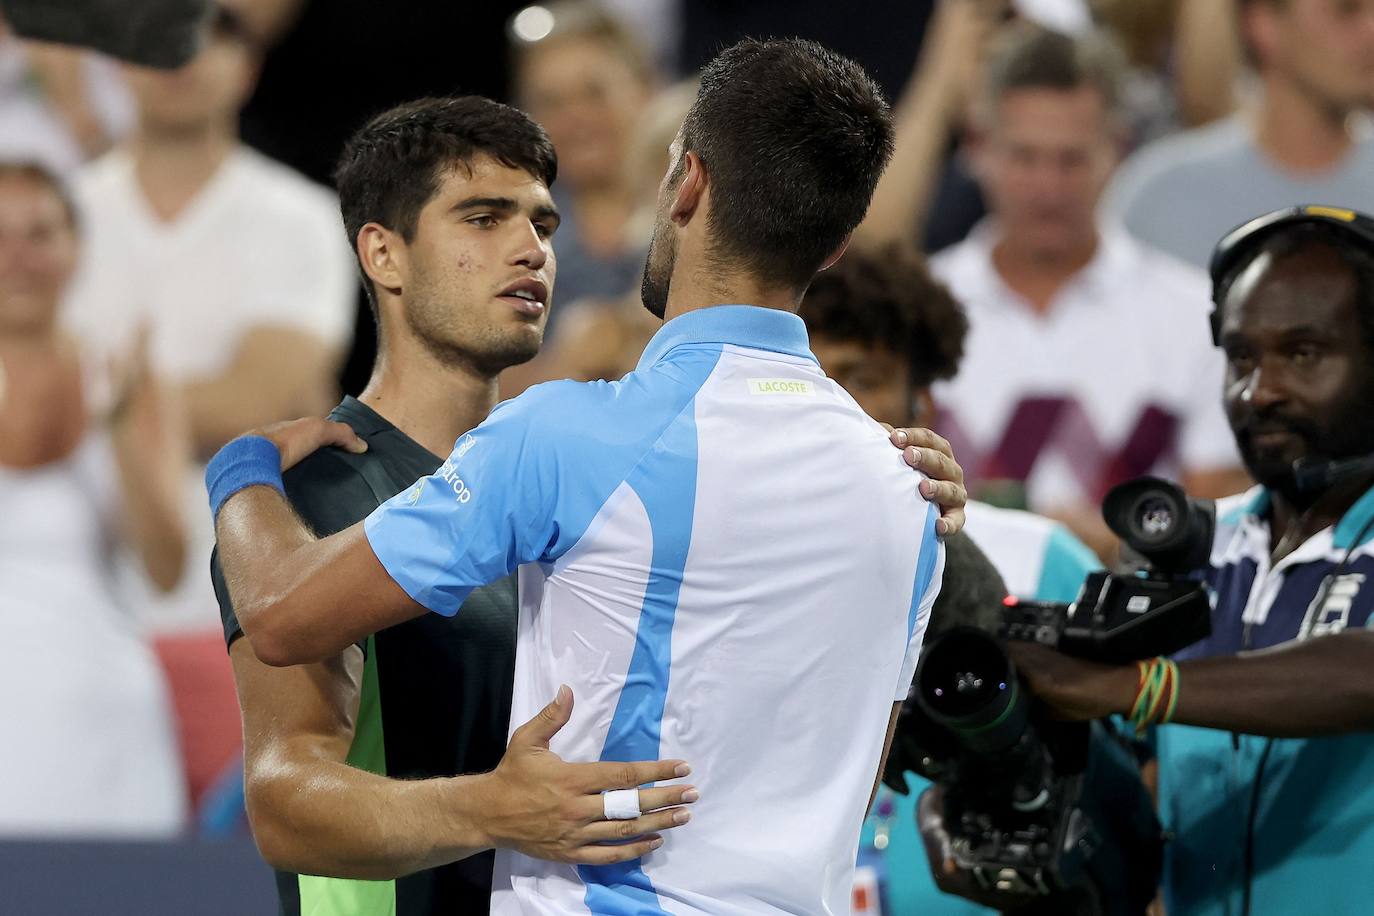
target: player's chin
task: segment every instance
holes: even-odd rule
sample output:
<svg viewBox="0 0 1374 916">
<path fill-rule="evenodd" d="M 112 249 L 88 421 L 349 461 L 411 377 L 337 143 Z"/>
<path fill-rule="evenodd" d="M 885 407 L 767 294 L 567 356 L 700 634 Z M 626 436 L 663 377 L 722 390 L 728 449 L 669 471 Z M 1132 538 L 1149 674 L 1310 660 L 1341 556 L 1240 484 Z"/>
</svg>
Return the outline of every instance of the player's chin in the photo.
<svg viewBox="0 0 1374 916">
<path fill-rule="evenodd" d="M 536 324 L 526 324 L 508 329 L 503 335 L 502 356 L 507 365 L 518 365 L 533 359 L 540 351 L 543 341 L 543 321 Z"/>
</svg>

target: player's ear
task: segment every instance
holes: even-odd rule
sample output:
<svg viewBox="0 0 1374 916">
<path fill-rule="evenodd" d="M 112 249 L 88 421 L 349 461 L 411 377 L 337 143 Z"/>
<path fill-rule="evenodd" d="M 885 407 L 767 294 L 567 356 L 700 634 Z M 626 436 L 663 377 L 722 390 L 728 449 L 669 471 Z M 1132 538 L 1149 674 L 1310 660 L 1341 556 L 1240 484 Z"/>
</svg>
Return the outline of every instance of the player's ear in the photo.
<svg viewBox="0 0 1374 916">
<path fill-rule="evenodd" d="M 360 228 L 356 241 L 356 251 L 363 273 L 377 286 L 398 294 L 404 285 L 402 281 L 405 271 L 405 245 L 398 234 L 376 222 L 368 222 Z"/>
<path fill-rule="evenodd" d="M 708 177 L 698 154 L 694 152 L 683 153 L 682 173 L 669 210 L 669 219 L 681 226 L 686 225 L 696 213 L 702 203 L 707 191 Z"/>
</svg>

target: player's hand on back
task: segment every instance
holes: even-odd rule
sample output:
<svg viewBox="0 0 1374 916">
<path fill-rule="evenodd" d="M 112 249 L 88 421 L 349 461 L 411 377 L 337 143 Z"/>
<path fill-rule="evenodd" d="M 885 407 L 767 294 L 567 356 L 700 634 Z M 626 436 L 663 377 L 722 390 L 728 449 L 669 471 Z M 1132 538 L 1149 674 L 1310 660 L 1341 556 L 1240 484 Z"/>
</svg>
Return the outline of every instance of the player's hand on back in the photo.
<svg viewBox="0 0 1374 916">
<path fill-rule="evenodd" d="M 276 423 L 250 431 L 247 435 L 261 436 L 273 442 L 281 456 L 281 470 L 284 472 L 318 449 L 331 446 L 341 448 L 356 454 L 367 451 L 367 445 L 347 424 L 316 417 L 310 417 Z"/>
<path fill-rule="evenodd" d="M 927 428 L 890 428 L 892 445 L 902 449 L 905 460 L 913 468 L 926 474 L 930 479 L 920 484 L 921 495 L 941 509 L 941 515 L 936 524 L 937 533 L 943 537 L 952 535 L 963 529 L 965 522 L 964 508 L 968 498 L 963 470 L 955 458 L 949 441 Z"/>
<path fill-rule="evenodd" d="M 695 787 L 683 784 L 642 788 L 645 784 L 683 777 L 691 772 L 684 761 L 567 763 L 549 749 L 550 739 L 569 721 L 573 706 L 572 691 L 565 686 L 548 706 L 513 733 L 506 753 L 494 771 L 476 778 L 481 780 L 479 823 L 491 846 L 511 849 L 539 859 L 576 864 L 603 865 L 639 858 L 662 844 L 661 832 L 687 823 L 691 816 L 685 807 L 699 798 Z M 602 792 L 637 788 L 641 815 L 635 819 L 606 820 Z"/>
</svg>

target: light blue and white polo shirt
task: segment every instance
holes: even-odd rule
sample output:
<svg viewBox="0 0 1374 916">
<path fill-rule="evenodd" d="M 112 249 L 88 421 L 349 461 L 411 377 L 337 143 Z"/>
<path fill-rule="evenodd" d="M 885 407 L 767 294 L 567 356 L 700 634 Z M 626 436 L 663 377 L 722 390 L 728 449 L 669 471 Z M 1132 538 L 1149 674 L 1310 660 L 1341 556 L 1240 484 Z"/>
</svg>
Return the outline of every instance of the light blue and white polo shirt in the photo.
<svg viewBox="0 0 1374 916">
<path fill-rule="evenodd" d="M 818 369 L 801 319 L 778 310 L 715 305 L 670 320 L 651 340 L 636 370 L 617 383 L 546 383 L 497 408 L 485 423 L 461 439 L 440 470 L 380 507 L 366 522 L 367 537 L 382 564 L 409 595 L 436 613 L 454 614 L 470 590 L 519 568 L 520 605 L 512 724 L 527 721 L 567 682 L 577 697 L 572 720 L 553 740 L 552 749 L 568 761 L 685 758 L 702 793 L 689 826 L 665 834 L 662 848 L 626 866 L 576 868 L 497 851 L 492 913 L 714 914 L 848 912 L 859 834 L 893 702 L 906 695 L 944 562 L 934 529 L 937 511 L 917 493 L 918 481 L 882 429 Z"/>
</svg>

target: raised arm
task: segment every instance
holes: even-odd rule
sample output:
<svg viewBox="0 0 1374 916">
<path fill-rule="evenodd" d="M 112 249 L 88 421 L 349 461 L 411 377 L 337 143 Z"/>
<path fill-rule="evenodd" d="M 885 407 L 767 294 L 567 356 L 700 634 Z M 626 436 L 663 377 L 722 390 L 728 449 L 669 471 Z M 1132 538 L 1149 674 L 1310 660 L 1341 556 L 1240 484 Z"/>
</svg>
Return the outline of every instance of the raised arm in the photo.
<svg viewBox="0 0 1374 916">
<path fill-rule="evenodd" d="M 276 424 L 249 438 L 260 446 L 256 451 L 237 441 L 211 463 L 207 481 L 217 510 L 216 525 L 222 567 L 241 625 L 259 659 L 270 665 L 302 664 L 332 658 L 359 639 L 432 609 L 451 614 L 469 589 L 508 574 L 518 563 L 536 560 L 558 529 L 550 518 L 546 478 L 556 474 L 531 451 L 539 447 L 515 434 L 529 427 L 522 418 L 507 416 L 503 423 L 488 422 L 466 438 L 440 472 L 408 491 L 404 508 L 394 499 L 372 517 L 391 511 L 381 544 L 388 558 L 384 566 L 361 523 L 317 540 L 273 485 L 283 470 L 318 448 L 331 444 L 359 452 L 367 447 L 346 425 L 315 419 Z M 948 443 L 926 430 L 897 430 L 892 433 L 893 446 L 903 448 L 908 463 L 937 478 L 921 482 L 924 496 L 946 507 L 936 531 L 945 535 L 962 527 L 965 496 L 961 470 L 950 456 Z M 392 572 L 409 582 L 404 589 Z"/>
<path fill-rule="evenodd" d="M 187 549 L 186 522 L 182 508 L 188 449 L 185 432 L 168 392 L 150 372 L 148 358 L 148 329 L 140 328 L 130 352 L 117 361 L 112 373 L 116 395 L 107 421 L 120 479 L 120 516 L 121 536 L 135 550 L 150 581 L 163 592 L 175 588 L 184 573 Z"/>
<path fill-rule="evenodd" d="M 895 107 L 895 152 L 877 187 L 867 215 L 855 234 L 856 242 L 866 246 L 879 246 L 895 240 L 906 242 L 917 240 L 945 159 L 946 150 L 977 77 L 982 48 L 1007 6 L 1006 0 L 940 0 L 930 24 L 915 71 Z"/>
</svg>

